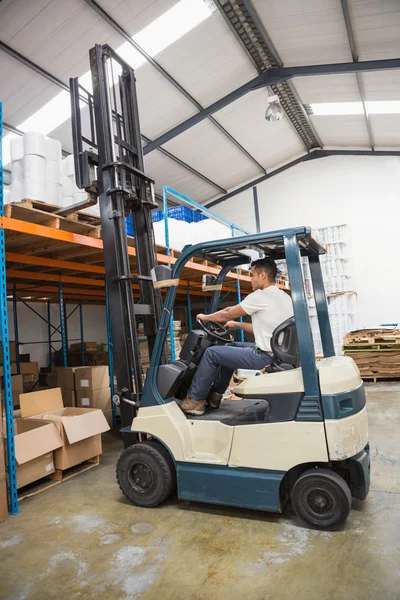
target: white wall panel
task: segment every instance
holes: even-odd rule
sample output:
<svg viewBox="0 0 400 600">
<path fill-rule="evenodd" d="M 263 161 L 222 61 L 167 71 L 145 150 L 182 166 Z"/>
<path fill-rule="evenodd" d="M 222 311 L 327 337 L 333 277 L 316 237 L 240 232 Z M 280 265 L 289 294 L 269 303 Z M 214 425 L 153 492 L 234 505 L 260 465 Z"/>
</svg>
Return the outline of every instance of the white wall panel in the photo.
<svg viewBox="0 0 400 600">
<path fill-rule="evenodd" d="M 199 202 L 202 202 L 211 198 L 216 195 L 216 189 L 206 182 L 194 175 L 184 168 L 180 166 L 164 155 L 156 150 L 145 157 L 145 166 L 146 172 L 156 180 L 155 189 L 157 193 L 162 193 L 162 186 L 166 185 Z M 189 157 L 185 157 L 187 162 L 191 164 Z"/>
<path fill-rule="evenodd" d="M 356 327 L 375 327 L 382 323 L 398 322 L 400 318 L 399 298 L 400 294 L 400 279 L 398 275 L 398 223 L 400 219 L 400 207 L 398 199 L 398 184 L 400 177 L 400 157 L 330 157 L 300 164 L 260 184 L 258 190 L 261 229 L 265 231 L 305 225 L 315 228 L 346 223 L 350 226 L 352 236 L 351 255 L 355 290 L 358 294 L 356 320 Z M 255 232 L 251 189 L 213 208 L 216 212 Z"/>
<path fill-rule="evenodd" d="M 285 66 L 340 62 L 351 60 L 351 56 L 340 3 L 338 0 L 275 0 L 254 0 L 254 5 Z"/>
<path fill-rule="evenodd" d="M 259 90 L 250 93 L 215 114 L 217 119 L 262 165 L 267 169 L 290 158 L 295 154 L 302 151 L 304 147 L 301 141 L 295 132 L 287 117 L 278 122 L 266 122 L 265 117 L 268 95 L 266 90 Z"/>
<path fill-rule="evenodd" d="M 376 146 L 400 148 L 400 115 L 375 115 L 370 115 L 371 126 Z"/>
<path fill-rule="evenodd" d="M 364 115 L 344 115 L 342 116 L 310 116 L 311 120 L 319 134 L 324 146 L 360 147 L 369 147 L 368 134 Z"/>
<path fill-rule="evenodd" d="M 330 75 L 310 77 L 297 77 L 292 80 L 301 100 L 304 104 L 308 104 L 322 102 L 360 102 L 360 95 L 355 74 L 347 74 L 343 75 Z"/>
<path fill-rule="evenodd" d="M 195 106 L 178 91 L 154 68 L 148 64 L 144 64 L 136 70 L 137 86 L 137 91 L 142 133 L 148 137 L 153 138 L 157 137 L 161 134 L 198 112 Z"/>
<path fill-rule="evenodd" d="M 352 21 L 359 59 L 366 60 L 393 58 L 400 56 L 400 3 L 396 0 L 351 0 L 351 13 Z"/>
<path fill-rule="evenodd" d="M 237 149 L 211 122 L 204 121 L 167 143 L 163 147 L 171 152 L 216 182 L 226 189 L 261 173 L 259 169 Z"/>
<path fill-rule="evenodd" d="M 378 71 L 367 73 L 363 73 L 362 77 L 367 100 L 373 101 L 386 100 L 400 100 L 400 70 L 392 70 L 390 71 Z M 400 57 L 400 49 L 398 54 Z"/>
<path fill-rule="evenodd" d="M 216 12 L 189 33 L 184 36 L 158 55 L 157 59 L 167 71 L 202 104 L 206 106 L 255 77 L 257 73 L 220 14 Z"/>
</svg>

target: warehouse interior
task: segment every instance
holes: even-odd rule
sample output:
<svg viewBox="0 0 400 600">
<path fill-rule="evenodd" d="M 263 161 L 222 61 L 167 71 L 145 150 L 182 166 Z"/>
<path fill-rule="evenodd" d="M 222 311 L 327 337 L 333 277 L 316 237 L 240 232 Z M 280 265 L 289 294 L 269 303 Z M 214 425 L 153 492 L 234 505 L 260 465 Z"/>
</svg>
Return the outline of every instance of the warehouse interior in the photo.
<svg viewBox="0 0 400 600">
<path fill-rule="evenodd" d="M 394 0 L 0 0 L 0 310 L 1 314 L 0 529 L 0 599 L 95 598 L 197 600 L 289 598 L 399 598 L 400 461 L 397 427 L 400 420 L 400 279 L 397 274 L 398 182 L 400 171 L 400 5 Z"/>
</svg>

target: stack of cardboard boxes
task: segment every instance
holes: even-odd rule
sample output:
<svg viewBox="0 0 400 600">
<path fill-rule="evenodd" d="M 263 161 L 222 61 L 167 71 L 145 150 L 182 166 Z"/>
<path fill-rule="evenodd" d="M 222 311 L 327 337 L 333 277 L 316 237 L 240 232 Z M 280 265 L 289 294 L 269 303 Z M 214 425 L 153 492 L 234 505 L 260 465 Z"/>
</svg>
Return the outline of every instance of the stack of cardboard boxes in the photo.
<svg viewBox="0 0 400 600">
<path fill-rule="evenodd" d="M 179 358 L 184 340 L 186 338 L 186 334 L 182 333 L 183 330 L 181 321 L 174 321 L 174 339 L 175 359 Z M 147 340 L 140 340 L 139 343 L 139 351 L 142 365 L 143 373 L 145 375 L 148 367 L 149 367 L 150 361 Z M 169 358 L 171 357 L 170 338 L 170 335 L 168 331 L 167 340 L 167 349 L 166 351 Z M 139 324 L 138 333 L 139 337 L 144 336 L 144 332 L 143 325 Z"/>
<path fill-rule="evenodd" d="M 45 390 L 20 395 L 21 417 L 14 420 L 15 435 L 14 437 L 17 468 L 17 485 L 19 489 L 40 479 L 50 476 L 57 471 L 63 471 L 102 454 L 102 445 L 101 434 L 110 429 L 102 411 L 90 408 L 65 407 L 63 403 L 61 388 L 52 388 Z M 3 490 L 2 465 L 2 434 L 0 442 L 0 523 L 3 507 L 2 500 Z"/>
<path fill-rule="evenodd" d="M 109 370 L 108 366 L 94 366 L 90 367 L 79 367 L 75 369 L 76 403 L 76 407 L 93 408 L 101 409 L 110 426 L 112 426 L 111 391 L 110 387 Z"/>
<path fill-rule="evenodd" d="M 109 370 L 108 366 L 103 366 L 79 367 L 54 367 L 52 372 L 47 377 L 47 382 L 49 387 L 57 387 L 61 388 L 64 407 L 96 408 L 102 410 L 107 421 L 111 427 L 112 421 L 111 396 L 109 374 Z"/>
<path fill-rule="evenodd" d="M 15 407 L 19 405 L 19 395 L 24 392 L 28 392 L 32 390 L 39 378 L 39 366 L 37 362 L 29 362 L 29 355 L 21 355 L 20 358 L 28 358 L 28 360 L 20 361 L 20 374 L 17 374 L 16 351 L 16 345 L 14 341 L 9 342 L 11 367 L 12 383 L 13 405 Z M 3 377 L 3 358 L 0 346 L 0 376 Z"/>
<path fill-rule="evenodd" d="M 108 365 L 109 360 L 107 344 L 98 344 L 95 342 L 84 342 L 83 350 L 84 352 L 84 364 L 87 366 Z M 79 342 L 70 345 L 67 351 L 68 363 L 72 367 L 82 366 L 82 344 Z M 54 358 L 57 365 L 61 365 L 63 360 L 62 352 L 60 351 L 55 354 Z"/>
</svg>

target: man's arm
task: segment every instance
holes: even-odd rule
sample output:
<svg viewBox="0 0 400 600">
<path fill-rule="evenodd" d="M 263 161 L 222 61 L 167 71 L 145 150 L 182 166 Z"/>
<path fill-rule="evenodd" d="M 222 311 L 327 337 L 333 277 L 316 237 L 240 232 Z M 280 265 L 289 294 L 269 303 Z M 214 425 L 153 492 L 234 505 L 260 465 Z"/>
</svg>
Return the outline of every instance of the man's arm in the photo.
<svg viewBox="0 0 400 600">
<path fill-rule="evenodd" d="M 243 308 L 238 304 L 232 307 L 228 307 L 216 312 L 207 315 L 202 313 L 197 315 L 197 320 L 205 322 L 209 321 L 216 322 L 225 323 L 230 320 L 233 320 L 241 316 L 245 316 L 247 314 Z"/>
<path fill-rule="evenodd" d="M 254 334 L 253 330 L 253 326 L 252 323 L 240 322 L 235 321 L 231 320 L 226 323 L 225 326 L 226 329 L 240 329 L 250 334 Z"/>
</svg>

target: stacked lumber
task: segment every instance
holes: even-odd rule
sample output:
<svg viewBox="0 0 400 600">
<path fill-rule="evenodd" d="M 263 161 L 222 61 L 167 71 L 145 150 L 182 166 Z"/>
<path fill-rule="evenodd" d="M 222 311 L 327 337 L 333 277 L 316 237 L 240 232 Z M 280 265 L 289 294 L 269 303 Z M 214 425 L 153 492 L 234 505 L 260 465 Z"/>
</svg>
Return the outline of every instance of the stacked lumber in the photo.
<svg viewBox="0 0 400 600">
<path fill-rule="evenodd" d="M 387 379 L 400 377 L 400 329 L 366 329 L 350 332 L 344 338 L 344 345 L 343 347 L 345 354 L 351 356 L 356 363 L 360 371 L 362 378 L 369 379 Z"/>
</svg>

